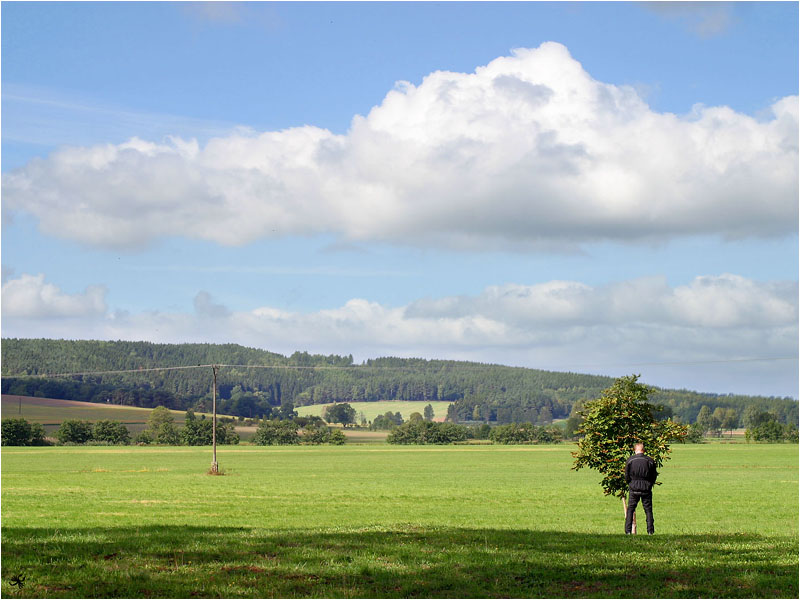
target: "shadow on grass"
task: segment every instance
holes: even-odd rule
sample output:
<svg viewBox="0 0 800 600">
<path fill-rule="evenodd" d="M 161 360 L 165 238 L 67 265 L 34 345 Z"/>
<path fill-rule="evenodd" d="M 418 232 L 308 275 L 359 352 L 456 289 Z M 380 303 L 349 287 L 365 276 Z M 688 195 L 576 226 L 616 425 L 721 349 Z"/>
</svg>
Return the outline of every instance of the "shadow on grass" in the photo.
<svg viewBox="0 0 800 600">
<path fill-rule="evenodd" d="M 525 597 L 798 597 L 797 538 L 748 535 L 692 535 L 632 536 L 539 531 L 409 527 L 388 529 L 307 530 L 289 531 L 224 527 L 143 526 L 139 527 L 66 529 L 2 528 L 2 589 L 4 597 L 335 597 Z M 11 586 L 15 575 L 25 576 L 25 587 Z"/>
</svg>

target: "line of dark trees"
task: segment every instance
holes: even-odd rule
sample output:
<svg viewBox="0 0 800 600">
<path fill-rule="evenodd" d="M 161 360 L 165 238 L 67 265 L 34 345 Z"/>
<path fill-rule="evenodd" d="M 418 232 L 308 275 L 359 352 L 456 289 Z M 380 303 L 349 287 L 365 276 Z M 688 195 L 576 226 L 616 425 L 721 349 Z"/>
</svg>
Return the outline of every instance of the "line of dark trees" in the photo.
<svg viewBox="0 0 800 600">
<path fill-rule="evenodd" d="M 598 397 L 614 380 L 608 377 L 456 361 L 390 358 L 372 359 L 361 365 L 354 364 L 352 356 L 320 355 L 298 352 L 288 356 L 232 344 L 160 344 L 120 341 L 114 342 L 8 338 L 2 340 L 2 393 L 147 407 L 164 406 L 173 409 L 206 412 L 211 409 L 211 369 L 196 368 L 171 371 L 143 371 L 149 368 L 216 364 L 239 365 L 218 370 L 218 412 L 250 419 L 280 419 L 287 408 L 319 403 L 398 400 L 427 402 L 451 401 L 447 417 L 453 422 L 504 424 L 528 422 L 541 425 L 572 415 L 585 401 Z M 798 402 L 789 398 L 703 394 L 686 390 L 659 390 L 651 399 L 684 423 L 694 423 L 703 405 L 714 411 L 717 407 L 734 409 L 741 415 L 748 406 L 773 414 L 781 424 L 798 424 Z M 95 375 L 52 378 L 29 377 L 44 374 L 141 369 L 142 373 Z M 302 367 L 341 367 L 336 369 L 310 369 Z"/>
</svg>

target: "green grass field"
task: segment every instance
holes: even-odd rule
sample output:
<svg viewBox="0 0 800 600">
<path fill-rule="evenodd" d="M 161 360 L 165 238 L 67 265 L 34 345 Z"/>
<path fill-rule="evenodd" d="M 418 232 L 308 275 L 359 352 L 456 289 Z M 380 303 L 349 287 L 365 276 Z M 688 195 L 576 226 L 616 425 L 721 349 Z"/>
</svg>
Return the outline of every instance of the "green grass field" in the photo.
<svg viewBox="0 0 800 600">
<path fill-rule="evenodd" d="M 482 446 L 396 447 L 386 445 L 329 447 L 222 447 L 217 455 L 225 477 L 206 476 L 211 457 L 209 448 L 169 447 L 79 447 L 3 448 L 2 455 L 2 592 L 4 597 L 798 597 L 798 446 L 717 444 L 676 447 L 654 494 L 656 536 L 624 537 L 621 502 L 602 495 L 596 472 L 571 472 L 571 446 Z M 22 590 L 10 585 L 15 574 L 26 578 Z"/>
<path fill-rule="evenodd" d="M 408 401 L 382 401 L 378 402 L 352 402 L 348 403 L 356 410 L 357 417 L 362 411 L 367 421 L 372 421 L 376 417 L 390 411 L 394 413 L 399 411 L 406 421 L 414 411 L 422 414 L 425 406 L 430 403 L 434 411 L 434 421 L 443 421 L 447 414 L 447 409 L 451 403 L 443 401 L 420 402 Z M 297 407 L 296 410 L 300 416 L 322 416 L 324 408 L 331 404 L 320 404 Z"/>
</svg>

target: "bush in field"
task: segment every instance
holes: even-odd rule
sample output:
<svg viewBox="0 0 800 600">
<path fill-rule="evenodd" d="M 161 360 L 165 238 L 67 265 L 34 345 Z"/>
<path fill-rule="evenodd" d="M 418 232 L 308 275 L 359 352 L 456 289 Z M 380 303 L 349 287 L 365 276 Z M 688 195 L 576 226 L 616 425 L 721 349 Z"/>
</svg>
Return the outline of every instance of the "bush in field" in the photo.
<svg viewBox="0 0 800 600">
<path fill-rule="evenodd" d="M 489 439 L 495 443 L 503 444 L 560 443 L 562 434 L 560 429 L 556 427 L 535 426 L 530 423 L 517 424 L 513 423 L 506 425 L 501 425 L 493 428 L 489 435 Z"/>
<path fill-rule="evenodd" d="M 140 445 L 148 445 L 153 443 L 153 438 L 151 434 L 147 430 L 143 430 L 134 436 L 133 440 L 133 444 Z"/>
<path fill-rule="evenodd" d="M 191 446 L 199 446 L 212 445 L 213 441 L 213 429 L 212 420 L 208 419 L 198 420 L 191 410 L 186 413 L 186 422 L 185 427 L 180 430 L 179 435 L 180 444 Z M 228 422 L 222 423 L 218 421 L 216 431 L 216 443 L 222 445 L 234 445 L 239 443 L 240 438 L 234 427 L 233 422 Z"/>
<path fill-rule="evenodd" d="M 687 435 L 684 441 L 691 443 L 703 443 L 704 437 L 704 432 L 702 424 L 694 423 L 689 426 Z"/>
<path fill-rule="evenodd" d="M 307 427 L 304 431 L 301 439 L 303 443 L 315 445 L 322 444 L 343 445 L 346 441 L 346 437 L 342 431 L 323 426 L 324 427 Z"/>
<path fill-rule="evenodd" d="M 252 441 L 257 445 L 293 445 L 301 443 L 297 424 L 292 421 L 270 421 L 264 420 L 259 426 Z"/>
<path fill-rule="evenodd" d="M 31 434 L 31 429 L 30 425 L 25 419 L 19 418 L 8 418 L 2 420 L 2 433 L 1 442 L 3 446 L 25 446 L 29 445 Z"/>
<path fill-rule="evenodd" d="M 308 415 L 310 416 L 298 417 L 292 420 L 301 428 L 314 427 L 321 427 L 326 425 L 324 420 L 320 417 L 315 415 Z M 258 425 L 258 422 L 253 424 Z"/>
<path fill-rule="evenodd" d="M 774 443 L 781 442 L 798 442 L 798 429 L 793 425 L 785 425 L 778 422 L 774 414 L 764 412 L 749 414 L 749 420 L 750 426 L 745 432 L 745 437 L 747 441 L 764 442 Z"/>
<path fill-rule="evenodd" d="M 469 439 L 488 440 L 491 433 L 492 428 L 488 423 L 484 423 L 480 425 L 473 425 L 467 427 L 467 434 Z"/>
<path fill-rule="evenodd" d="M 391 411 L 387 411 L 384 415 L 378 415 L 372 422 L 370 426 L 370 430 L 391 430 L 398 426 L 403 424 L 404 420 L 399 412 L 393 413 Z"/>
<path fill-rule="evenodd" d="M 68 443 L 75 444 L 85 444 L 93 439 L 93 426 L 91 422 L 74 419 L 68 419 L 62 422 L 55 435 L 60 443 L 64 444 Z"/>
<path fill-rule="evenodd" d="M 8 418 L 2 420 L 2 446 L 25 446 L 29 445 L 31 434 L 31 427 L 27 420 L 20 418 Z"/>
<path fill-rule="evenodd" d="M 161 423 L 156 429 L 151 431 L 154 443 L 162 445 L 180 445 L 180 437 L 178 431 L 172 423 Z"/>
<path fill-rule="evenodd" d="M 129 443 L 130 439 L 130 433 L 126 426 L 119 421 L 105 420 L 101 420 L 94 423 L 92 436 L 94 441 L 105 442 L 112 444 L 116 444 L 125 445 Z"/>
<path fill-rule="evenodd" d="M 44 428 L 42 424 L 34 421 L 31 425 L 31 431 L 30 446 L 38 446 L 51 445 L 51 442 L 46 441 L 46 433 Z"/>
<path fill-rule="evenodd" d="M 408 422 L 392 430 L 387 438 L 387 442 L 393 444 L 449 444 L 467 439 L 467 427 L 451 423 L 440 423 L 421 420 L 421 421 Z"/>
<path fill-rule="evenodd" d="M 25 418 L 10 418 L 2 420 L 2 446 L 37 446 L 46 445 L 45 435 L 45 431 L 43 427 L 40 423 L 29 423 Z"/>
<path fill-rule="evenodd" d="M 152 443 L 167 445 L 180 445 L 181 442 L 179 433 L 174 424 L 174 418 L 170 410 L 163 406 L 159 406 L 152 410 L 148 418 L 148 425 L 146 431 Z"/>
</svg>

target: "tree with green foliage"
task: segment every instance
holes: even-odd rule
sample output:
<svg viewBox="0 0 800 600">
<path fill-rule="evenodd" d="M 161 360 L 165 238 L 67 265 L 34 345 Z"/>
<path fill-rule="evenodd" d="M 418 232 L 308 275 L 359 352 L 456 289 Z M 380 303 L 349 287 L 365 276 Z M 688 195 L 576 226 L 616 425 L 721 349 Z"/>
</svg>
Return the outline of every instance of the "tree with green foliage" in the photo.
<svg viewBox="0 0 800 600">
<path fill-rule="evenodd" d="M 729 409 L 725 409 L 724 415 L 721 422 L 721 426 L 723 430 L 728 430 L 730 434 L 730 437 L 732 437 L 732 433 L 734 429 L 738 427 L 739 422 L 739 418 L 738 414 L 736 410 L 732 408 L 727 408 Z"/>
<path fill-rule="evenodd" d="M 670 453 L 670 443 L 683 440 L 688 432 L 688 427 L 669 420 L 657 421 L 652 414 L 660 408 L 648 401 L 654 389 L 638 382 L 639 375 L 618 378 L 611 387 L 604 390 L 600 398 L 586 403 L 581 413 L 584 420 L 578 432 L 584 436 L 578 443 L 578 450 L 572 454 L 576 461 L 572 468 L 576 470 L 586 467 L 598 470 L 603 476 L 601 483 L 604 493 L 622 498 L 624 513 L 627 509 L 628 486 L 625 480 L 625 463 L 632 453 L 634 443 L 639 442 L 644 444 L 646 454 L 651 457 L 659 469 Z"/>
<path fill-rule="evenodd" d="M 701 426 L 695 422 L 689 426 L 687 435 L 684 441 L 695 444 L 703 443 L 704 439 L 704 433 Z"/>
<path fill-rule="evenodd" d="M 130 440 L 130 432 L 124 424 L 118 421 L 108 420 L 100 420 L 94 423 L 92 436 L 95 441 L 100 441 L 112 444 L 127 445 Z"/>
<path fill-rule="evenodd" d="M 424 420 L 429 421 L 433 421 L 434 415 L 435 417 L 434 410 L 431 404 L 427 404 L 424 408 L 423 413 Z"/>
<path fill-rule="evenodd" d="M 174 424 L 174 417 L 171 411 L 163 406 L 158 406 L 152 410 L 148 418 L 148 424 L 146 429 L 153 443 L 164 445 L 180 445 L 181 442 L 180 435 Z"/>
<path fill-rule="evenodd" d="M 285 401 L 287 402 L 282 403 L 278 410 L 273 409 L 273 413 L 272 418 L 279 420 L 294 420 L 298 415 L 294 407 L 294 403 L 290 401 Z"/>
<path fill-rule="evenodd" d="M 93 424 L 89 421 L 74 419 L 67 419 L 62 422 L 55 434 L 60 443 L 64 444 L 68 443 L 79 444 L 85 444 L 93 439 Z"/>
<path fill-rule="evenodd" d="M 702 431 L 704 435 L 712 429 L 712 423 L 713 419 L 711 410 L 707 405 L 703 405 L 700 409 L 695 422 Z"/>
<path fill-rule="evenodd" d="M 567 439 L 574 439 L 578 436 L 578 432 L 582 421 L 579 415 L 573 414 L 569 417 L 568 417 L 564 423 L 564 437 Z"/>
<path fill-rule="evenodd" d="M 337 403 L 325 408 L 323 415 L 324 420 L 330 423 L 340 423 L 344 426 L 355 423 L 356 411 L 349 403 Z"/>
</svg>

